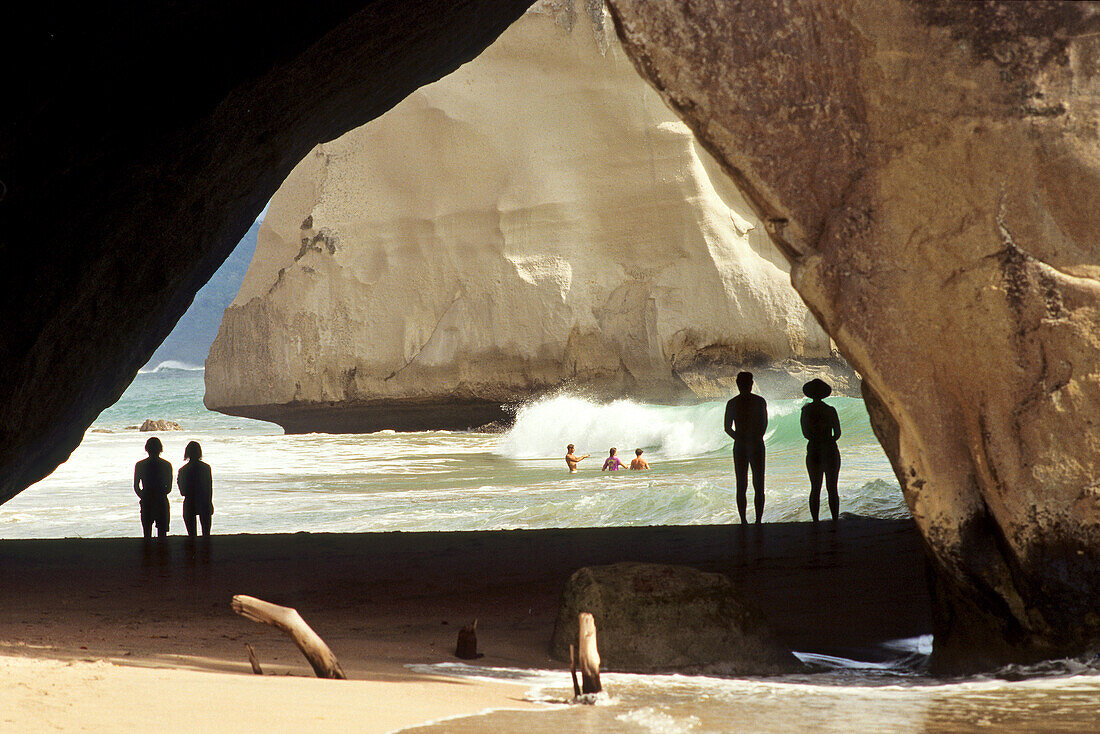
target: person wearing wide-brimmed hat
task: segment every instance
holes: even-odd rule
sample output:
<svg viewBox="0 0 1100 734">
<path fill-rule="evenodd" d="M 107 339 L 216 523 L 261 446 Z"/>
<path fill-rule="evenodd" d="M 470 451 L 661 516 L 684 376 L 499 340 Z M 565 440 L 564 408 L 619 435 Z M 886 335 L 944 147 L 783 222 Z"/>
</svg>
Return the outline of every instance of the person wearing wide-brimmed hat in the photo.
<svg viewBox="0 0 1100 734">
<path fill-rule="evenodd" d="M 839 418 L 836 409 L 822 401 L 831 394 L 831 388 L 824 380 L 814 379 L 803 385 L 803 393 L 813 401 L 803 406 L 801 414 L 801 426 L 803 435 L 808 440 L 806 461 L 811 487 L 809 502 L 812 519 L 818 523 L 821 486 L 824 478 L 828 495 L 828 502 L 833 521 L 837 521 L 839 509 L 838 478 L 841 460 L 837 440 L 841 435 Z"/>
</svg>

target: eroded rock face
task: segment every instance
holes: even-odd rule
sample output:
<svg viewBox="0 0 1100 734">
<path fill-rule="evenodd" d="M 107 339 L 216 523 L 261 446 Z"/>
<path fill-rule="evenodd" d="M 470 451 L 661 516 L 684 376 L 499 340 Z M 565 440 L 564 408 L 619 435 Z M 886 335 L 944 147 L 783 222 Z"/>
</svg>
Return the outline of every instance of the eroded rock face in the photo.
<svg viewBox="0 0 1100 734">
<path fill-rule="evenodd" d="M 627 53 L 754 203 L 792 264 L 792 282 L 863 378 L 868 407 L 938 569 L 939 614 L 934 661 L 941 669 L 972 669 L 1092 650 L 1100 634 L 1100 225 L 1100 8 L 1072 3 L 811 2 L 667 3 L 660 0 L 611 0 Z"/>
<path fill-rule="evenodd" d="M 768 397 L 799 397 L 802 381 L 821 373 L 843 393 L 858 391 L 858 382 L 791 287 L 786 262 L 737 190 L 625 56 L 601 1 L 580 6 L 540 2 L 471 63 L 433 84 L 419 89 L 387 114 L 310 152 L 275 195 L 260 233 L 257 253 L 206 364 L 206 404 L 213 409 L 276 421 L 291 431 L 466 428 L 500 418 L 501 406 L 567 385 L 599 397 L 673 401 L 727 397 L 740 367 L 751 367 Z"/>
<path fill-rule="evenodd" d="M 568 663 L 570 644 L 576 644 L 579 612 L 592 613 L 596 624 L 599 651 L 603 669 L 630 672 L 684 672 L 726 675 L 765 675 L 798 672 L 806 668 L 771 632 L 758 611 L 751 608 L 736 592 L 728 577 L 683 566 L 642 563 L 622 563 L 580 568 L 566 581 L 551 642 L 551 656 Z"/>
<path fill-rule="evenodd" d="M 421 85 L 432 82 L 475 56 L 529 6 L 529 0 L 369 0 L 281 3 L 277 11 L 257 3 L 177 3 L 137 0 L 104 6 L 84 3 L 7 3 L 0 13 L 7 40 L 0 51 L 6 75 L 0 125 L 0 244 L 7 272 L 0 306 L 6 322 L 0 333 L 0 503 L 48 474 L 71 453 L 96 415 L 116 401 L 296 163 L 314 146 L 376 117 Z"/>
</svg>

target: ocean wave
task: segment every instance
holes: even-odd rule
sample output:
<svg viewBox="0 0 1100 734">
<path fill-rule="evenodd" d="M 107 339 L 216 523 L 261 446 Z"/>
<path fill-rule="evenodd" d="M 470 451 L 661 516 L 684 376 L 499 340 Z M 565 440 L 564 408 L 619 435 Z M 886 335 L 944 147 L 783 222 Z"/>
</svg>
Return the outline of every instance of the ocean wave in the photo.
<svg viewBox="0 0 1100 734">
<path fill-rule="evenodd" d="M 729 450 L 733 442 L 722 429 L 726 401 L 713 401 L 687 406 L 673 406 L 642 403 L 625 399 L 601 403 L 578 395 L 560 394 L 519 406 L 513 427 L 500 438 L 497 445 L 497 454 L 522 459 L 561 457 L 567 444 L 575 444 L 581 453 L 601 454 L 611 447 L 618 447 L 620 456 L 629 460 L 634 449 L 639 448 L 665 459 L 682 459 L 706 456 Z M 805 445 L 800 426 L 800 409 L 806 400 L 775 400 L 768 403 L 769 429 L 765 437 L 769 450 L 803 450 Z M 846 445 L 876 444 L 862 400 L 849 398 L 834 398 L 829 402 L 837 408 L 846 437 L 842 440 Z"/>
<path fill-rule="evenodd" d="M 143 368 L 139 370 L 138 374 L 154 374 L 169 370 L 196 372 L 204 371 L 205 367 L 193 365 L 177 360 L 165 360 L 151 368 Z"/>
</svg>

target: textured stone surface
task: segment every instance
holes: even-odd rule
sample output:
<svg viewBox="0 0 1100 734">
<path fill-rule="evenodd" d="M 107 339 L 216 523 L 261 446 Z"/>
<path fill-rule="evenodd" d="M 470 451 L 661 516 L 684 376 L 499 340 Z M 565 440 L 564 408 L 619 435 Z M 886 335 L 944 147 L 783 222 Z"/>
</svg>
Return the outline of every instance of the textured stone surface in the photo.
<svg viewBox="0 0 1100 734">
<path fill-rule="evenodd" d="M 144 432 L 175 431 L 179 431 L 183 429 L 178 422 L 161 419 L 146 419 L 141 425 L 138 430 Z"/>
<path fill-rule="evenodd" d="M 381 114 L 422 84 L 432 82 L 475 56 L 531 4 L 525 0 L 379 0 L 284 2 L 276 10 L 262 2 L 176 3 L 142 0 L 104 5 L 72 2 L 6 3 L 0 11 L 5 102 L 0 117 L 0 250 L 8 272 L 0 305 L 6 324 L 0 332 L 0 502 L 48 474 L 71 453 L 94 418 L 117 399 L 243 234 L 293 166 L 313 147 Z"/>
<path fill-rule="evenodd" d="M 770 224 L 776 241 L 793 263 L 792 282 L 862 376 L 869 409 L 936 564 L 939 614 L 934 661 L 941 669 L 979 668 L 1094 649 L 1100 634 L 1100 151 L 1100 7 L 1086 3 L 806 2 L 783 0 L 754 2 L 611 0 L 624 44 L 642 72 L 679 113 Z"/>
<path fill-rule="evenodd" d="M 273 197 L 248 274 L 206 362 L 207 407 L 276 421 L 290 431 L 467 428 L 501 418 L 501 406 L 569 385 L 597 397 L 677 401 L 730 396 L 737 370 L 751 366 L 768 397 L 797 397 L 807 377 L 821 373 L 843 393 L 858 394 L 858 382 L 791 286 L 786 262 L 727 177 L 626 58 L 601 3 L 590 13 L 539 3 L 472 62 L 440 81 L 419 90 L 383 116 L 310 152 Z"/>
<path fill-rule="evenodd" d="M 569 644 L 576 644 L 579 612 L 593 613 L 603 670 L 632 672 L 676 671 L 728 675 L 762 675 L 803 671 L 804 665 L 771 633 L 760 614 L 739 597 L 728 577 L 683 566 L 642 563 L 622 563 L 578 569 L 569 579 L 563 592 L 551 644 L 551 655 L 560 661 L 569 662 Z"/>
</svg>

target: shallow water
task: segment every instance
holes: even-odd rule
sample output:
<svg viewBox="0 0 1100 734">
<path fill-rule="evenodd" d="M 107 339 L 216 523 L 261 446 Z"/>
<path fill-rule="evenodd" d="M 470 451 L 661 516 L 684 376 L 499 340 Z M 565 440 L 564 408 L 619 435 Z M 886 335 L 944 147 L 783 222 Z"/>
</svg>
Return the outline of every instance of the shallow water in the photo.
<svg viewBox="0 0 1100 734">
<path fill-rule="evenodd" d="M 450 732 L 457 734 L 481 732 L 610 732 L 637 733 L 786 732 L 790 731 L 914 733 L 995 732 L 1095 732 L 1100 721 L 1100 672 L 1077 661 L 1061 661 L 1056 675 L 1040 675 L 1033 669 L 1030 679 L 1012 681 L 990 677 L 948 682 L 929 679 L 901 666 L 866 665 L 834 658 L 826 670 L 811 674 L 763 679 L 727 679 L 701 676 L 602 674 L 604 689 L 593 706 L 573 703 L 569 672 L 482 668 L 459 664 L 411 666 L 417 672 L 465 678 L 522 682 L 529 686 L 523 699 L 543 706 L 448 720 L 405 730 L 412 732 Z"/>
<path fill-rule="evenodd" d="M 165 370 L 139 375 L 119 402 L 101 414 L 67 463 L 0 508 L 0 538 L 140 536 L 136 498 L 132 490 L 133 463 L 144 457 L 145 434 L 126 429 L 152 417 L 178 421 L 185 430 L 158 434 L 165 443 L 165 457 L 178 468 L 186 441 L 199 440 L 215 474 L 215 533 L 414 531 L 737 523 L 729 439 L 722 431 L 723 401 L 687 407 L 648 405 L 625 400 L 603 405 L 574 395 L 561 395 L 518 408 L 516 426 L 503 435 L 447 432 L 284 435 L 276 425 L 208 412 L 202 407 L 202 371 Z M 861 400 L 834 398 L 845 432 L 840 442 L 844 463 L 841 476 L 842 511 L 877 517 L 908 516 L 888 461 L 872 435 Z M 773 401 L 768 446 L 768 501 L 765 520 L 809 520 L 803 442 L 798 424 L 799 401 Z M 641 446 L 653 469 L 648 472 L 599 472 L 609 445 L 628 458 Z M 579 474 L 568 475 L 562 457 L 569 442 L 594 457 L 583 462 Z M 178 523 L 180 495 L 172 493 L 174 524 Z"/>
</svg>

